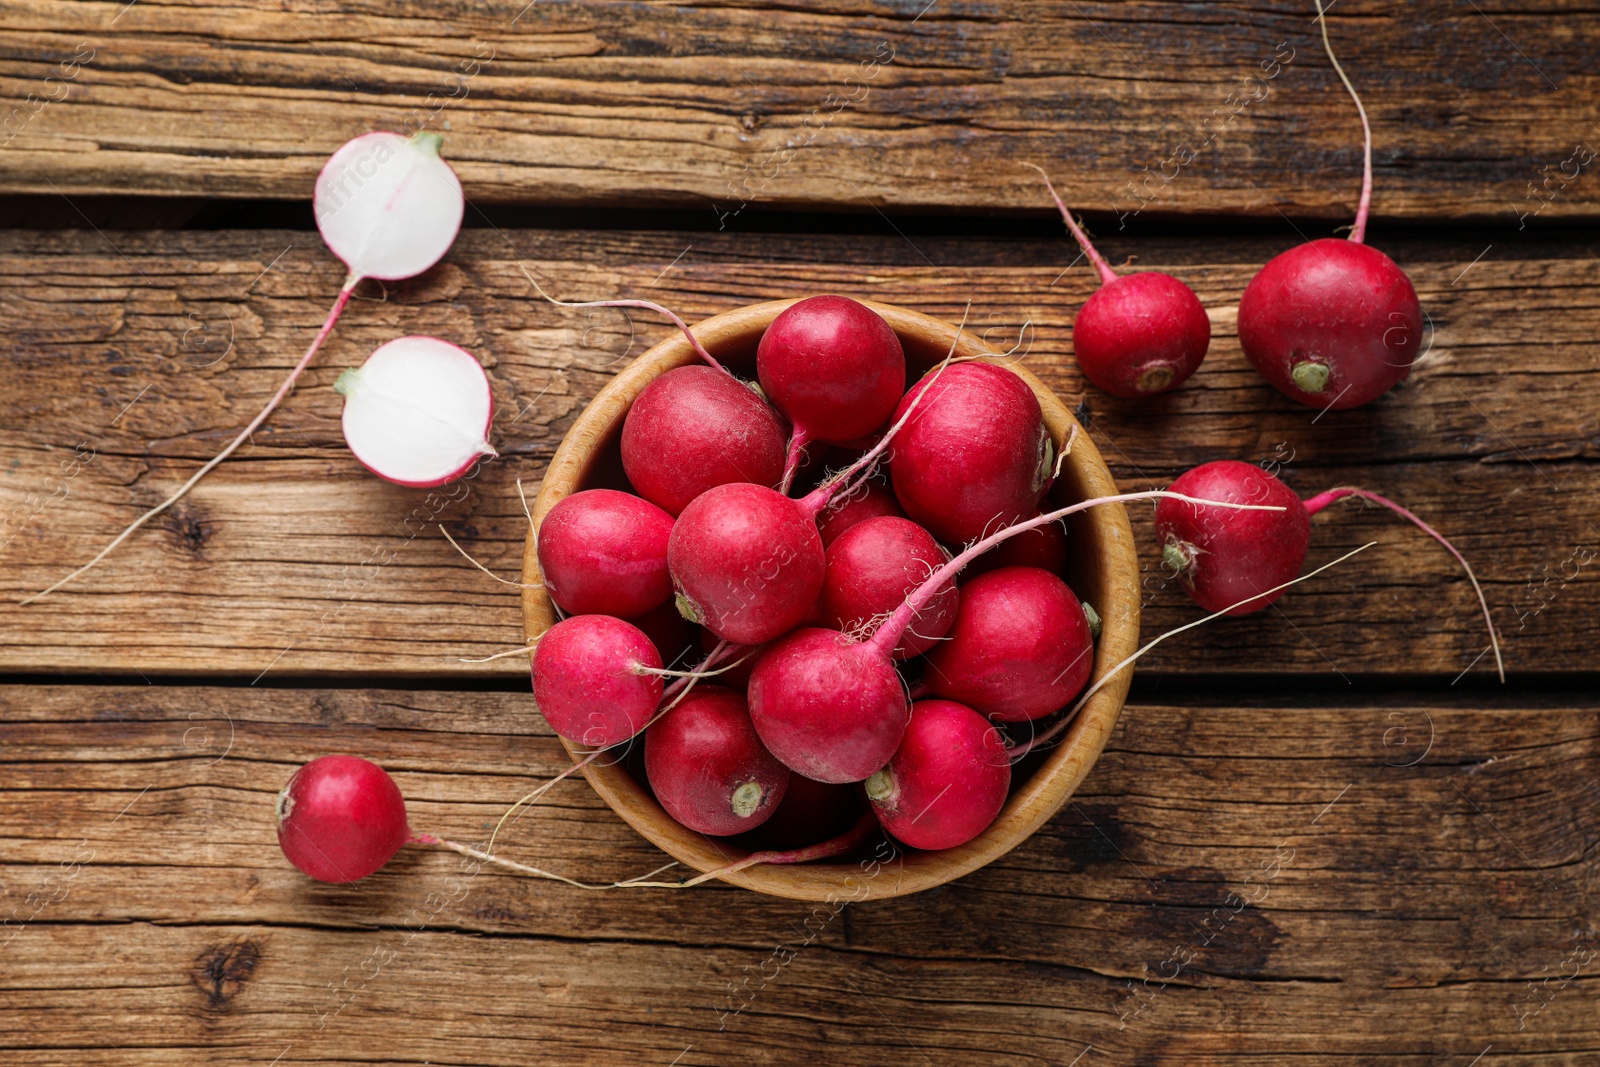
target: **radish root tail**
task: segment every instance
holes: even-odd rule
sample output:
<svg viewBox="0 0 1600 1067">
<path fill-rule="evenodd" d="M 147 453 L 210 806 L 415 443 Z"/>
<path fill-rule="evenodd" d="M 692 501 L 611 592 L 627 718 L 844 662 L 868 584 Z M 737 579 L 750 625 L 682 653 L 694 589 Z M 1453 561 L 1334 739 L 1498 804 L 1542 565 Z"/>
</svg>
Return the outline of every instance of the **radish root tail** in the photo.
<svg viewBox="0 0 1600 1067">
<path fill-rule="evenodd" d="M 1491 641 L 1500 682 L 1505 684 L 1505 674 L 1499 637 L 1483 590 L 1471 566 L 1461 552 L 1447 539 L 1429 524 L 1403 506 L 1376 493 L 1353 487 L 1336 487 L 1305 501 L 1306 512 L 1313 515 L 1337 500 L 1353 496 L 1379 504 L 1406 519 L 1442 545 L 1463 568 L 1477 595 Z"/>
<path fill-rule="evenodd" d="M 22 600 L 19 604 L 26 606 L 60 589 L 93 568 L 142 526 L 178 501 L 207 474 L 236 451 L 279 405 L 292 389 L 301 374 L 310 363 L 334 328 L 360 279 L 355 276 L 346 279 L 324 323 L 304 354 L 275 394 L 252 421 L 216 456 L 201 467 L 176 491 L 161 503 L 148 510 L 125 529 L 87 563 L 45 589 Z"/>
<path fill-rule="evenodd" d="M 653 311 L 666 317 L 678 327 L 693 349 L 707 364 L 720 371 L 731 374 L 698 340 L 683 319 L 669 309 L 654 302 L 636 299 L 628 299 L 574 302 L 558 300 L 546 293 L 525 265 L 518 265 L 540 296 L 549 302 L 558 306 L 576 308 L 603 307 L 633 308 Z"/>
<path fill-rule="evenodd" d="M 800 863 L 846 855 L 861 847 L 878 828 L 878 820 L 869 805 L 854 825 L 846 832 L 836 837 L 809 847 L 790 851 L 754 852 L 742 859 L 680 882 L 653 882 L 642 879 L 616 883 L 616 888 L 666 888 L 673 889 L 690 888 L 760 864 L 778 865 Z"/>
<path fill-rule="evenodd" d="M 1369 216 L 1373 189 L 1372 136 L 1369 118 L 1359 95 L 1338 60 L 1331 46 L 1327 30 L 1324 8 L 1322 0 L 1315 0 L 1318 14 L 1317 20 L 1325 50 L 1336 72 L 1356 105 L 1363 129 L 1364 143 L 1363 182 L 1356 216 L 1351 229 L 1350 240 L 1358 244 L 1363 242 Z"/>
</svg>

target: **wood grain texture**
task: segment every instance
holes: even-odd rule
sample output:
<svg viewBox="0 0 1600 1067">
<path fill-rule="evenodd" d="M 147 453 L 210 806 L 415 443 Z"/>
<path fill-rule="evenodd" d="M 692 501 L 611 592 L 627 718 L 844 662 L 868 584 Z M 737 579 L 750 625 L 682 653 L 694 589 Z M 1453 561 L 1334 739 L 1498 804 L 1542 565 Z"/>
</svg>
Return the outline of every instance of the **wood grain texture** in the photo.
<svg viewBox="0 0 1600 1067">
<path fill-rule="evenodd" d="M 1070 320 L 1093 281 L 1059 241 L 671 234 L 467 230 L 446 262 L 415 283 L 364 290 L 297 391 L 252 442 L 164 518 L 64 593 L 25 610 L 14 602 L 72 569 L 219 448 L 270 394 L 325 312 L 341 274 L 310 233 L 13 234 L 0 239 L 0 308 L 12 347 L 0 398 L 1 471 L 0 665 L 18 671 L 434 676 L 523 675 L 520 661 L 458 662 L 515 647 L 521 632 L 516 593 L 476 573 L 438 534 L 440 522 L 484 564 L 514 579 L 526 527 L 514 480 L 531 494 L 572 418 L 618 368 L 669 331 L 648 314 L 551 308 L 534 298 L 520 262 L 570 297 L 652 296 L 693 319 L 761 300 L 835 289 L 957 320 L 971 296 L 973 330 L 996 349 L 1012 346 L 1026 320 L 1025 363 L 1081 412 L 1123 488 L 1149 488 L 1204 460 L 1226 457 L 1275 464 L 1301 494 L 1353 482 L 1401 500 L 1438 524 L 1476 563 L 1506 636 L 1511 671 L 1592 671 L 1600 488 L 1600 348 L 1595 344 L 1600 251 L 1586 245 L 1431 239 L 1386 243 L 1415 279 L 1436 333 L 1406 386 L 1363 410 L 1322 415 L 1280 398 L 1247 367 L 1232 330 L 1237 296 L 1257 265 L 1295 239 L 1110 241 L 1107 255 L 1173 271 L 1194 283 L 1213 316 L 1216 335 L 1206 365 L 1185 388 L 1146 408 L 1086 388 L 1071 363 Z M 1380 547 L 1288 595 L 1276 609 L 1163 644 L 1142 665 L 1151 671 L 1314 673 L 1335 689 L 1351 676 L 1425 673 L 1453 679 L 1486 648 L 1467 582 L 1428 539 L 1354 503 L 1319 516 L 1310 560 L 1320 563 L 1372 538 Z M 503 456 L 457 488 L 433 496 L 380 483 L 343 448 L 332 378 L 384 341 L 404 332 L 436 334 L 476 352 L 489 367 L 498 407 L 494 439 Z M 1159 576 L 1146 512 L 1132 511 L 1147 563 L 1145 633 L 1152 635 L 1196 617 L 1189 600 Z"/>
<path fill-rule="evenodd" d="M 709 5 L 489 2 L 256 4 L 245 0 L 120 3 L 109 0 L 12 0 L 0 9 L 0 93 L 6 98 L 4 191 L 306 198 L 321 161 L 349 136 L 375 128 L 428 128 L 443 132 L 472 198 L 488 202 L 666 205 L 704 210 L 737 227 L 757 208 L 1048 210 L 1048 201 L 1019 160 L 1047 164 L 1081 210 L 1211 216 L 1350 218 L 1359 187 L 1360 145 L 1356 113 L 1321 49 L 1309 0 L 1220 3 L 896 0 L 779 4 L 743 0 Z M 1374 118 L 1379 217 L 1556 221 L 1600 215 L 1592 107 L 1599 12 L 1574 0 L 1518 5 L 1404 5 L 1348 0 L 1330 14 L 1330 31 Z"/>
<path fill-rule="evenodd" d="M 0 842 L 8 861 L 0 886 L 0 1044 L 8 1064 L 146 1064 L 224 1057 L 228 1063 L 609 1063 L 1070 1064 L 1163 1064 L 1294 1062 L 1468 1063 L 1492 1043 L 1498 1063 L 1582 1065 L 1597 1043 L 1594 819 L 1600 818 L 1600 721 L 1593 701 L 1466 708 L 1403 692 L 1343 703 L 1131 705 L 1075 802 L 1018 851 L 939 891 L 825 911 L 728 888 L 598 894 L 460 867 L 450 853 L 405 849 L 389 869 L 356 886 L 314 886 L 286 865 L 273 839 L 271 796 L 301 760 L 351 748 L 388 766 L 408 797 L 413 827 L 479 841 L 511 799 L 567 761 L 521 694 L 26 685 L 0 692 Z M 587 879 L 642 873 L 662 860 L 576 781 L 527 814 L 504 843 L 508 854 Z"/>
</svg>

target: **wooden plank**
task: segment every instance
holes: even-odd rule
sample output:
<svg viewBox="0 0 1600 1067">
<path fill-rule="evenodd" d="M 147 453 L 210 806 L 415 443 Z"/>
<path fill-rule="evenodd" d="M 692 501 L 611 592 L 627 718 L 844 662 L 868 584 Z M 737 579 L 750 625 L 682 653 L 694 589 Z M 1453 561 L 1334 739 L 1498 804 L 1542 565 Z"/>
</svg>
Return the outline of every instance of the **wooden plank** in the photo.
<svg viewBox="0 0 1600 1067">
<path fill-rule="evenodd" d="M 125 5 L 104 0 L 12 0 L 0 15 L 0 93 L 7 102 L 5 192 L 306 198 L 321 162 L 345 138 L 376 127 L 440 130 L 475 201 L 691 207 L 738 226 L 760 208 L 1047 210 L 1048 202 L 1019 160 L 1048 164 L 1082 210 L 1205 217 L 1302 215 L 1349 221 L 1357 194 L 1361 151 L 1356 113 L 1323 53 L 1307 0 L 1187 5 L 1156 2 L 858 2 L 831 5 L 736 2 L 700 7 L 499 1 L 472 4 L 260 5 L 243 0 Z M 1548 221 L 1596 217 L 1593 49 L 1600 13 L 1574 0 L 1548 0 L 1507 10 L 1470 4 L 1429 7 L 1349 0 L 1330 14 L 1331 33 L 1373 116 L 1379 216 Z"/>
<path fill-rule="evenodd" d="M 1069 1063 L 1102 1064 L 1277 1062 L 1467 1063 L 1491 1044 L 1501 1063 L 1580 1064 L 1597 1042 L 1592 986 L 1600 940 L 1590 903 L 1600 746 L 1592 700 L 1467 708 L 1404 692 L 1327 704 L 1134 705 L 1074 802 L 1028 843 L 990 867 L 936 892 L 827 912 L 726 888 L 596 894 L 489 872 L 466 874 L 449 853 L 406 850 L 388 870 L 357 886 L 315 887 L 285 865 L 272 838 L 271 795 L 301 759 L 342 748 L 385 763 L 411 799 L 412 826 L 477 840 L 529 778 L 550 774 L 564 758 L 520 694 L 23 686 L 0 693 L 0 838 L 9 861 L 0 899 L 0 993 L 8 1007 L 0 1036 L 8 1064 L 157 1063 L 225 1047 L 230 1062 L 662 1063 L 795 1062 L 863 1063 Z M 647 871 L 660 859 L 578 782 L 560 786 L 507 840 L 511 854 L 585 878 Z"/>
<path fill-rule="evenodd" d="M 287 232 L 143 234 L 13 234 L 0 243 L 1 303 L 13 345 L 0 401 L 0 501 L 4 506 L 0 665 L 12 671 L 455 676 L 468 672 L 521 677 L 518 660 L 463 664 L 520 642 L 516 593 L 476 573 L 438 535 L 440 521 L 487 566 L 515 578 L 525 525 L 514 481 L 533 491 L 566 426 L 618 366 L 668 332 L 652 315 L 555 309 L 535 299 L 517 263 L 525 258 L 570 296 L 650 295 L 694 318 L 776 296 L 837 289 L 957 319 L 970 295 L 974 328 L 998 348 L 1011 345 L 1027 320 L 1028 364 L 1084 412 L 1124 486 L 1146 488 L 1202 461 L 1229 456 L 1272 465 L 1302 494 L 1349 482 L 1393 496 L 1433 519 L 1474 559 L 1505 633 L 1512 671 L 1588 671 L 1593 656 L 1592 619 L 1600 603 L 1594 572 L 1600 392 L 1595 331 L 1600 249 L 1499 248 L 1474 266 L 1484 246 L 1472 240 L 1391 245 L 1417 281 L 1437 332 L 1407 386 L 1365 409 L 1321 415 L 1278 397 L 1245 363 L 1232 330 L 1235 300 L 1255 267 L 1284 241 L 1116 241 L 1114 253 L 1194 280 L 1217 327 L 1208 363 L 1190 385 L 1150 408 L 1110 399 L 1083 384 L 1071 362 L 1070 320 L 1092 283 L 1057 242 L 905 241 L 898 238 L 467 231 L 446 263 L 421 279 L 357 301 L 287 406 L 173 512 L 67 591 L 24 610 L 15 602 L 72 569 L 218 449 L 260 407 L 322 317 L 340 274 L 309 234 Z M 1350 503 L 1318 520 L 1311 560 L 1320 562 L 1373 538 L 1381 547 L 1287 597 L 1279 609 L 1163 645 L 1143 665 L 1153 671 L 1312 673 L 1458 675 L 1486 648 L 1470 589 L 1447 556 L 1420 534 Z M 487 362 L 497 395 L 496 443 L 504 455 L 461 486 L 433 496 L 379 483 L 343 447 L 332 378 L 402 332 L 433 333 L 469 347 Z M 1151 548 L 1146 629 L 1151 635 L 1196 617 L 1189 600 L 1162 579 Z M 1134 511 L 1142 543 L 1153 545 L 1145 510 Z"/>
</svg>

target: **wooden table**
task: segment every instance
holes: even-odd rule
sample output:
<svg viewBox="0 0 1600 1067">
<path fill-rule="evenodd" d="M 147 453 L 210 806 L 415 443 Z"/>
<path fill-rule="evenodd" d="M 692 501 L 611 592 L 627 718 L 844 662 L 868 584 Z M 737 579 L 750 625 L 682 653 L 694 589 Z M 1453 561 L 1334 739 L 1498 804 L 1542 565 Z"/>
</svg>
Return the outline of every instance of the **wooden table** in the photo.
<svg viewBox="0 0 1600 1067">
<path fill-rule="evenodd" d="M 0 6 L 0 80 L 6 101 L 0 303 L 7 358 L 0 386 L 0 762 L 0 1060 L 8 1065 L 299 1064 L 1589 1064 L 1597 1054 L 1600 580 L 1600 272 L 1596 10 L 1580 3 L 1338 4 L 1328 23 L 1377 130 L 1375 242 L 1409 270 L 1432 321 L 1431 344 L 1406 385 L 1363 410 L 1317 414 L 1278 397 L 1244 363 L 1233 331 L 1238 293 L 1266 257 L 1350 220 L 1360 172 L 1359 126 L 1319 44 L 1308 4 L 894 0 L 829 4 L 717 4 L 12 0 Z M 776 296 L 838 290 L 971 321 L 1075 402 L 1126 489 L 1157 487 L 1196 462 L 1229 456 L 1272 466 L 1301 494 L 1351 482 L 1394 496 L 1435 521 L 1475 561 L 1505 638 L 1509 684 L 1496 685 L 1470 586 L 1426 537 L 1352 501 L 1318 517 L 1310 563 L 1380 542 L 1262 613 L 1177 637 L 1147 657 L 1112 745 L 1067 809 L 1005 860 L 936 892 L 831 911 L 736 891 L 591 893 L 460 866 L 452 854 L 407 848 L 382 874 L 350 887 L 315 886 L 288 866 L 274 843 L 271 798 L 297 764 L 332 750 L 365 754 L 395 773 L 418 828 L 479 841 L 511 801 L 567 763 L 532 707 L 521 660 L 463 663 L 519 644 L 518 598 L 454 553 L 439 526 L 496 573 L 514 578 L 526 526 L 515 483 L 533 490 L 565 429 L 611 373 L 667 331 L 650 315 L 556 309 L 535 299 L 518 264 L 534 264 L 569 297 L 650 296 L 693 318 Z M 365 286 L 299 390 L 242 451 L 80 583 L 27 609 L 16 602 L 70 570 L 206 460 L 259 408 L 320 321 L 342 275 L 310 226 L 309 187 L 323 158 L 357 131 L 410 126 L 440 131 L 471 199 L 467 228 L 444 263 L 413 283 Z M 491 368 L 501 457 L 450 499 L 378 483 L 342 446 L 333 377 L 399 332 L 432 333 L 469 347 Z M 1147 406 L 1108 399 L 1076 374 L 1069 324 L 1094 283 L 1022 160 L 1047 166 L 1115 261 L 1175 271 L 1199 291 L 1216 328 L 1209 361 L 1187 387 Z M 514 826 L 507 854 L 590 881 L 643 873 L 662 860 L 579 782 L 563 784 Z M 1198 615 L 1158 571 L 1147 510 L 1138 510 L 1150 637 Z"/>
</svg>

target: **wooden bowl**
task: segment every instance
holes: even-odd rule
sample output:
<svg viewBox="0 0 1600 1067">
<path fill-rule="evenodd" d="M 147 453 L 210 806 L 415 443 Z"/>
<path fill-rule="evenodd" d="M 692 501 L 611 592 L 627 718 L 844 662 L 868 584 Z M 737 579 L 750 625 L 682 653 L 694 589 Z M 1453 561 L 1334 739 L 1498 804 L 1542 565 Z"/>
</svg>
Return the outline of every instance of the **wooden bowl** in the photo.
<svg viewBox="0 0 1600 1067">
<path fill-rule="evenodd" d="M 1102 752 L 1124 703 L 1132 672 L 1124 670 L 1088 702 L 1061 741 L 1037 758 L 1030 757 L 1015 768 L 1012 791 L 1000 815 L 984 833 L 963 846 L 936 852 L 900 851 L 901 857 L 880 867 L 853 859 L 788 866 L 755 866 L 725 876 L 726 881 L 759 892 L 794 899 L 831 902 L 899 896 L 935 887 L 975 870 L 1018 846 L 1063 806 Z M 662 372 L 698 361 L 687 341 L 680 336 L 651 348 L 602 389 L 572 426 L 551 462 L 532 513 L 536 527 L 555 504 L 580 488 L 629 488 L 621 469 L 619 439 L 625 414 L 638 394 Z M 1139 622 L 1139 568 L 1127 515 L 1121 506 L 1109 504 L 1070 518 L 1068 584 L 1102 614 L 1103 632 L 1097 644 L 1094 681 L 1137 649 Z M 704 873 L 748 855 L 729 840 L 707 838 L 676 823 L 622 764 L 601 766 L 597 761 L 582 771 L 598 794 L 642 835 L 678 860 Z M 720 361 L 753 379 L 756 347 L 766 328 L 793 300 L 746 306 L 710 318 L 692 327 L 697 337 Z M 906 351 L 909 384 L 944 357 L 958 331 L 950 324 L 897 306 L 867 303 L 895 329 Z M 1080 429 L 1051 495 L 1060 504 L 1118 492 L 1095 446 Z M 1014 370 L 1037 393 L 1047 427 L 1059 448 L 1076 422 L 1067 408 L 1044 384 L 1016 363 L 994 356 L 993 361 Z M 529 588 L 522 595 L 528 642 L 554 624 L 553 608 L 543 589 Z M 532 535 L 524 547 L 524 582 L 542 581 Z M 969 333 L 963 332 L 955 350 L 959 356 L 993 356 Z"/>
</svg>

